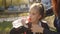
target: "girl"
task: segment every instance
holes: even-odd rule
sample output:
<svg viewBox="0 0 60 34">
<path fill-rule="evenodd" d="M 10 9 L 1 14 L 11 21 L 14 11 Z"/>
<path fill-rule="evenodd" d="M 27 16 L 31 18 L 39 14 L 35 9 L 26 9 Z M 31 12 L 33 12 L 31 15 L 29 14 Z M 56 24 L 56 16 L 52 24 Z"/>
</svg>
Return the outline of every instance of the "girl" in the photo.
<svg viewBox="0 0 60 34">
<path fill-rule="evenodd" d="M 32 24 L 30 29 L 31 29 L 32 34 L 39 34 L 44 32 L 41 30 L 41 26 L 42 27 L 45 29 L 49 29 L 48 24 L 47 26 L 47 22 L 42 20 L 44 17 L 44 8 L 42 4 L 40 3 L 35 3 L 33 4 L 32 4 L 29 11 L 30 11 L 29 14 L 30 12 L 29 16 L 30 14 L 30 23 Z M 28 34 L 29 34 L 29 33 L 28 32 Z"/>
<path fill-rule="evenodd" d="M 41 30 L 44 30 L 40 28 L 43 27 L 45 29 L 49 29 L 48 24 L 47 26 L 47 22 L 42 20 L 44 17 L 44 8 L 42 4 L 40 3 L 35 3 L 33 4 L 32 4 L 29 11 L 31 11 L 29 13 L 29 15 L 30 19 L 28 24 L 27 22 L 28 28 L 23 28 L 19 29 L 22 30 L 24 29 L 23 33 L 26 34 L 42 34 L 44 32 Z M 24 23 L 26 22 L 24 21 L 23 19 Z M 18 29 L 18 31 L 19 31 L 19 30 Z M 17 32 L 17 34 L 18 34 L 18 33 Z M 21 34 L 21 33 L 20 32 L 20 34 Z"/>
</svg>

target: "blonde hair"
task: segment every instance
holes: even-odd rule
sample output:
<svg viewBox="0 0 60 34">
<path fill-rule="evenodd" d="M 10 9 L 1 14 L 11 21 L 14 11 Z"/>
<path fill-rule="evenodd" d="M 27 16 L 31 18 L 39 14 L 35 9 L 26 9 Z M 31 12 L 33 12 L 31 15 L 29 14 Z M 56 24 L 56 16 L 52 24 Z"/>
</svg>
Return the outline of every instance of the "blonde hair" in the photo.
<svg viewBox="0 0 60 34">
<path fill-rule="evenodd" d="M 33 8 L 37 8 L 39 12 L 42 17 L 44 16 L 45 11 L 44 7 L 42 3 L 33 3 L 30 8 L 30 10 Z"/>
</svg>

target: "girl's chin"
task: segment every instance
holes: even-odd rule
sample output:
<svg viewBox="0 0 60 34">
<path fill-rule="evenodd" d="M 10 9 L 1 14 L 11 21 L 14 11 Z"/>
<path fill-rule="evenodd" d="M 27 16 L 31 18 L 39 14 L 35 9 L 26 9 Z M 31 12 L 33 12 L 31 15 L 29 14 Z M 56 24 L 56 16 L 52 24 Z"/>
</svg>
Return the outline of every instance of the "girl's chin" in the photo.
<svg viewBox="0 0 60 34">
<path fill-rule="evenodd" d="M 34 23 L 36 21 L 32 20 L 30 22 Z"/>
<path fill-rule="evenodd" d="M 31 23 L 34 23 L 32 20 Z"/>
</svg>

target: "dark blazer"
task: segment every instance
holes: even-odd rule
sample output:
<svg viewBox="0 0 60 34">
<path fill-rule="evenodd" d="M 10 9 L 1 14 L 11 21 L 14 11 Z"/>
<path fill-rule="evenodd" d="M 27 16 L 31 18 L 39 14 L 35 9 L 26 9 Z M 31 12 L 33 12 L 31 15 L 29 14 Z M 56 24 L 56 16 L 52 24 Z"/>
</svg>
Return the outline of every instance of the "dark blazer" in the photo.
<svg viewBox="0 0 60 34">
<path fill-rule="evenodd" d="M 16 29 L 17 28 L 12 28 L 10 32 L 10 34 L 24 34 L 24 32 L 25 32 L 27 28 L 26 28 L 23 26 L 20 27 Z"/>
<path fill-rule="evenodd" d="M 55 18 L 54 23 L 55 28 L 56 26 L 57 32 L 60 32 L 60 18 Z"/>
<path fill-rule="evenodd" d="M 43 21 L 39 21 L 41 22 L 41 26 L 45 29 L 48 29 L 49 31 L 49 28 L 46 22 L 45 24 Z M 26 34 L 32 34 L 34 33 L 30 31 L 32 30 L 28 30 L 27 29 Z M 43 34 L 39 32 L 37 33 L 35 34 Z"/>
<path fill-rule="evenodd" d="M 30 28 L 27 28 L 23 26 L 19 27 L 17 31 L 15 28 L 11 29 L 10 34 L 24 34 L 26 31 L 26 34 L 33 34 L 33 33 Z M 49 30 L 49 28 L 47 24 L 48 23 L 45 23 L 41 21 L 41 23 L 42 27 Z M 41 34 L 42 34 L 42 33 L 41 32 Z"/>
<path fill-rule="evenodd" d="M 54 24 L 55 28 L 56 26 L 57 32 L 50 31 L 49 29 L 44 29 L 44 34 L 60 34 L 60 18 L 57 19 L 57 17 L 55 17 Z"/>
</svg>

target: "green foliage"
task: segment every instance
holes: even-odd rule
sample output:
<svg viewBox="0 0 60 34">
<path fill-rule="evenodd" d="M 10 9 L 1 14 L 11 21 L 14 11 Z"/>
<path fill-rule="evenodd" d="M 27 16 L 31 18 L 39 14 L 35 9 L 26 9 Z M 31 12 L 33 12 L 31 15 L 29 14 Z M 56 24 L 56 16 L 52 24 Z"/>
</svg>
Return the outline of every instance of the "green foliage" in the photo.
<svg viewBox="0 0 60 34">
<path fill-rule="evenodd" d="M 0 22 L 0 34 L 9 34 L 10 29 L 11 31 L 12 26 L 12 22 L 8 22 L 4 21 L 5 22 Z"/>
</svg>

